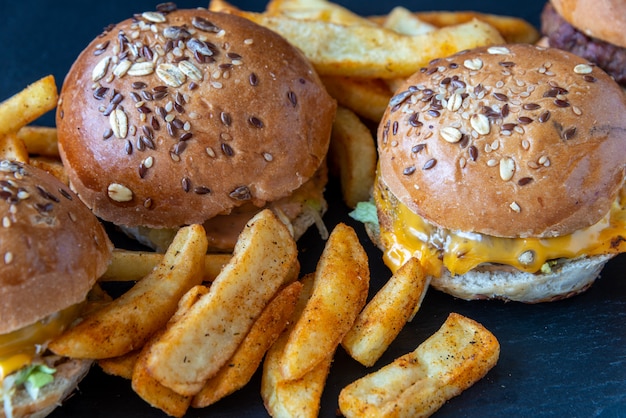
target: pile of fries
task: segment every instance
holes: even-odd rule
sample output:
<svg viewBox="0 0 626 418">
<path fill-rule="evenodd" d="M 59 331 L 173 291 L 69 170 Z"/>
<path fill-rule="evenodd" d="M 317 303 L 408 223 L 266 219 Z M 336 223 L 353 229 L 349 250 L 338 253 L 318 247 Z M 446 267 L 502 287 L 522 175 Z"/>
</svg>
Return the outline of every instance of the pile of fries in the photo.
<svg viewBox="0 0 626 418">
<path fill-rule="evenodd" d="M 190 407 L 205 408 L 246 385 L 259 368 L 262 374 L 260 392 L 267 410 L 273 417 L 316 417 L 335 351 L 341 349 L 367 368 L 375 365 L 408 321 L 415 317 L 430 282 L 417 259 L 411 259 L 368 299 L 370 276 L 367 255 L 352 227 L 340 223 L 333 229 L 313 273 L 301 275 L 297 246 L 286 225 L 267 209 L 248 222 L 232 254 L 207 254 L 207 238 L 200 224 L 181 228 L 165 254 L 117 249 L 110 267 L 100 281 L 131 281 L 136 283 L 125 294 L 96 310 L 49 345 L 51 351 L 64 356 L 95 359 L 105 372 L 128 379 L 133 390 L 146 402 L 172 416 L 184 416 Z M 237 14 L 277 31 L 306 53 L 339 105 L 334 123 L 329 158 L 331 172 L 339 179 L 345 204 L 350 207 L 369 199 L 378 158 L 372 133 L 399 82 L 432 59 L 476 46 L 504 42 L 535 42 L 539 35 L 527 22 L 507 17 L 464 12 L 414 13 L 395 7 L 387 16 L 363 17 L 327 0 L 271 0 L 262 14 L 240 10 L 222 0 L 212 0 L 209 9 Z M 452 312 L 441 328 L 413 351 L 345 387 L 337 400 L 341 413 L 348 417 L 383 416 L 427 416 L 485 375 L 498 361 L 499 345 L 495 337 L 480 324 Z M 42 167 L 68 182 L 57 152 L 56 129 L 28 125 L 55 107 L 58 97 L 54 79 L 49 75 L 0 104 L 0 156 Z"/>
</svg>

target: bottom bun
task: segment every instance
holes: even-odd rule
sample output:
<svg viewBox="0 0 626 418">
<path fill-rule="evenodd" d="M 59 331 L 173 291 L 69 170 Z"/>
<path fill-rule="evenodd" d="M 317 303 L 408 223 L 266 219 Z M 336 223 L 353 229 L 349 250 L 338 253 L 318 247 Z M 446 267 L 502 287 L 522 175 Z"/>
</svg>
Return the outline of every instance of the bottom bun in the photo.
<svg viewBox="0 0 626 418">
<path fill-rule="evenodd" d="M 12 411 L 12 417 L 17 418 L 41 418 L 47 416 L 56 408 L 72 393 L 79 383 L 88 372 L 93 362 L 92 360 L 76 359 L 65 359 L 65 361 L 54 366 L 56 370 L 53 382 L 41 388 L 37 399 L 32 399 L 25 389 L 19 388 L 11 399 Z M 0 408 L 0 418 L 6 418 L 4 409 Z"/>
<path fill-rule="evenodd" d="M 535 274 L 520 271 L 507 266 L 497 265 L 485 265 L 462 275 L 453 276 L 446 270 L 439 278 L 432 278 L 431 285 L 435 288 L 459 298 L 468 300 L 481 299 L 498 299 L 531 303 L 547 302 L 571 297 L 586 290 L 599 275 L 605 264 L 614 255 L 600 255 L 591 257 L 583 257 L 571 260 L 561 260 L 551 268 L 552 272 Z"/>
</svg>

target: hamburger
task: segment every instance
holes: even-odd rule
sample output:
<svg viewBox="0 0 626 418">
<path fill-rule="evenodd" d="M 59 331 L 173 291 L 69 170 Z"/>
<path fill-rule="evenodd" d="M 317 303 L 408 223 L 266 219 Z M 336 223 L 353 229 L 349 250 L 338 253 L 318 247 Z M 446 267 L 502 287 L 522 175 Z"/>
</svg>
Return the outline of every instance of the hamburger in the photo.
<svg viewBox="0 0 626 418">
<path fill-rule="evenodd" d="M 50 413 L 76 386 L 89 369 L 92 361 L 62 358 L 47 351 L 47 344 L 80 316 L 86 306 L 88 294 L 107 267 L 111 259 L 112 245 L 101 224 L 86 206 L 71 192 L 69 188 L 47 172 L 18 162 L 2 160 L 0 164 L 0 209 L 2 224 L 0 231 L 1 276 L 0 298 L 0 372 L 3 406 L 0 410 L 0 417 L 41 417 Z"/>
<path fill-rule="evenodd" d="M 367 225 L 371 236 L 384 252 L 385 263 L 394 271 L 414 255 L 432 277 L 431 286 L 463 299 L 503 299 L 533 303 L 572 296 L 588 288 L 611 257 L 626 250 L 626 194 L 624 190 L 626 155 L 626 99 L 617 84 L 602 70 L 574 54 L 557 49 L 517 44 L 479 48 L 436 60 L 407 79 L 392 98 L 378 129 L 379 164 L 373 194 L 377 220 Z"/>
<path fill-rule="evenodd" d="M 325 161 L 336 104 L 326 91 L 314 70 L 302 53 L 277 34 L 241 17 L 199 9 L 180 10 L 172 3 L 164 3 L 155 11 L 145 12 L 110 27 L 88 45 L 73 64 L 63 83 L 56 119 L 60 153 L 73 190 L 98 217 L 119 226 L 157 249 L 165 249 L 178 227 L 189 224 L 204 224 L 212 249 L 231 251 L 246 221 L 262 209 L 269 207 L 284 220 L 290 220 L 296 239 L 313 223 L 321 224 L 321 215 L 326 209 L 323 193 L 327 178 Z"/>
<path fill-rule="evenodd" d="M 578 55 L 598 65 L 614 78 L 622 87 L 626 87 L 626 33 L 624 29 L 626 13 L 626 3 L 620 0 L 602 0 L 598 1 L 582 0 L 569 1 L 559 0 L 552 0 L 545 5 L 541 18 L 541 31 L 546 38 L 549 46 L 566 50 Z"/>
</svg>

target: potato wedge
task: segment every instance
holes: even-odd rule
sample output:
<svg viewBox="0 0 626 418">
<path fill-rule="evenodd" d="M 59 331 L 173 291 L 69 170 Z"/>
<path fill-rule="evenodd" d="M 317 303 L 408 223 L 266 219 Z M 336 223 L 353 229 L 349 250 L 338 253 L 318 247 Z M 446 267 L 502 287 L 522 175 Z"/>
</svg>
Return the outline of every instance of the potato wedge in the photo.
<svg viewBox="0 0 626 418">
<path fill-rule="evenodd" d="M 281 363 L 281 373 L 285 380 L 295 380 L 302 377 L 319 363 L 326 359 L 329 353 L 333 352 L 344 336 L 352 326 L 358 314 L 366 303 L 369 286 L 369 269 L 367 256 L 354 230 L 341 222 L 332 231 L 317 265 L 312 294 L 306 305 L 302 314 L 291 330 L 283 351 L 283 357 Z"/>
<path fill-rule="evenodd" d="M 101 277 L 99 281 L 135 281 L 143 279 L 146 276 L 160 263 L 163 258 L 163 254 L 149 251 L 133 251 L 121 249 L 114 249 L 112 261 L 107 270 Z M 203 280 L 209 282 L 214 280 L 221 270 L 228 262 L 231 258 L 231 254 L 219 253 L 206 254 L 204 258 L 204 275 Z"/>
<path fill-rule="evenodd" d="M 25 145 L 30 155 L 36 155 L 48 157 L 59 158 L 59 154 L 57 136 L 57 131 L 55 127 L 34 126 L 29 125 L 21 128 L 17 132 L 17 136 Z"/>
<path fill-rule="evenodd" d="M 21 128 L 30 123 L 47 112 L 55 108 L 58 98 L 58 93 L 54 78 L 51 74 L 31 84 L 11 97 L 0 103 L 0 137 L 10 133 L 16 133 Z"/>
<path fill-rule="evenodd" d="M 170 325 L 160 339 L 150 346 L 146 365 L 152 376 L 164 385 L 183 395 L 194 395 L 203 388 L 204 382 L 216 373 L 227 362 L 241 342 L 262 310 L 285 282 L 293 278 L 290 274 L 293 264 L 297 262 L 297 249 L 295 241 L 284 224 L 269 210 L 263 210 L 249 221 L 240 235 L 231 260 L 222 270 L 211 286 L 209 293 L 198 300 L 181 319 Z"/>
<path fill-rule="evenodd" d="M 338 4 L 324 0 L 270 0 L 265 8 L 268 15 L 281 15 L 291 17 L 296 19 L 315 20 L 334 23 L 344 25 L 354 25 L 375 26 L 376 24 L 364 17 L 357 14 Z"/>
<path fill-rule="evenodd" d="M 429 278 L 416 258 L 412 258 L 403 265 L 371 299 L 357 318 L 353 326 L 342 341 L 342 345 L 349 355 L 364 365 L 370 367 L 378 360 L 396 337 L 404 326 L 413 316 L 419 307 L 428 287 Z"/>
<path fill-rule="evenodd" d="M 328 91 L 337 101 L 341 105 L 353 111 L 359 116 L 378 123 L 381 119 L 393 94 L 384 80 L 373 78 L 365 78 L 334 76 L 323 76 L 322 81 Z"/>
<path fill-rule="evenodd" d="M 105 373 L 123 378 L 128 380 L 132 380 L 133 371 L 141 350 L 139 349 L 117 357 L 102 359 L 98 360 L 97 362 L 100 367 Z"/>
<path fill-rule="evenodd" d="M 429 416 L 442 406 L 446 401 L 459 394 L 479 380 L 496 364 L 499 356 L 500 346 L 495 336 L 480 324 L 459 314 L 451 313 L 440 329 L 412 352 L 398 358 L 391 363 L 343 388 L 339 396 L 339 406 L 343 415 L 349 418 L 378 416 L 395 417 L 422 417 Z"/>
<path fill-rule="evenodd" d="M 377 160 L 376 144 L 371 132 L 352 111 L 339 105 L 337 109 L 332 131 L 329 152 L 329 166 L 338 171 L 341 185 L 343 199 L 348 207 L 355 208 L 358 202 L 369 200 L 375 177 Z"/>
<path fill-rule="evenodd" d="M 29 155 L 25 145 L 17 136 L 14 132 L 11 132 L 0 135 L 0 159 L 5 159 L 27 163 L 29 162 Z"/>
<path fill-rule="evenodd" d="M 296 380 L 285 380 L 281 371 L 281 365 L 284 358 L 284 349 L 291 331 L 301 316 L 313 292 L 315 273 L 306 274 L 301 280 L 302 288 L 293 315 L 292 321 L 267 352 L 263 365 L 261 385 L 261 394 L 266 409 L 273 418 L 309 417 L 313 418 L 318 416 L 321 397 L 334 353 L 330 354 L 310 371 L 301 378 Z"/>
<path fill-rule="evenodd" d="M 231 358 L 218 372 L 205 383 L 201 391 L 193 397 L 192 406 L 198 408 L 210 405 L 241 388 L 248 383 L 261 363 L 266 352 L 283 331 L 292 315 L 302 287 L 301 282 L 293 282 L 278 293 L 267 305 Z"/>
<path fill-rule="evenodd" d="M 156 331 L 162 328 L 176 311 L 179 300 L 190 288 L 201 283 L 203 276 L 204 257 L 207 249 L 207 238 L 201 225 L 191 225 L 180 229 L 159 265 L 145 278 L 137 283 L 123 295 L 102 309 L 89 316 L 77 325 L 69 329 L 50 343 L 49 348 L 55 353 L 69 357 L 98 359 L 120 356 L 143 346 Z"/>
<path fill-rule="evenodd" d="M 434 31 L 414 36 L 406 36 L 384 28 L 375 26 L 353 25 L 349 26 L 317 20 L 303 20 L 281 15 L 274 15 L 232 10 L 228 11 L 243 16 L 282 35 L 292 44 L 301 49 L 314 66 L 320 75 L 336 75 L 371 78 L 393 78 L 409 76 L 435 58 L 447 56 L 459 51 L 479 46 L 504 43 L 504 39 L 493 26 L 478 20 L 473 20 L 466 23 L 440 28 Z"/>
<path fill-rule="evenodd" d="M 393 8 L 381 23 L 382 27 L 389 29 L 401 34 L 408 35 L 418 35 L 436 30 L 437 27 L 429 23 L 422 20 L 415 14 L 403 7 L 398 6 Z"/>
</svg>

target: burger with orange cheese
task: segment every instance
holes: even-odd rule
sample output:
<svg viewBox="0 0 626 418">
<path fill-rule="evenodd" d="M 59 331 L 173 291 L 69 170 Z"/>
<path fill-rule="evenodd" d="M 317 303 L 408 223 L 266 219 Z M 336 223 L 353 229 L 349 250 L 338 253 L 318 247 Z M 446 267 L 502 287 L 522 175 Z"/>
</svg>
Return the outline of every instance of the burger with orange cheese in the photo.
<svg viewBox="0 0 626 418">
<path fill-rule="evenodd" d="M 0 229 L 0 299 L 0 375 L 3 406 L 0 410 L 0 417 L 42 417 L 50 413 L 76 386 L 89 369 L 92 361 L 62 358 L 47 351 L 47 344 L 80 316 L 86 306 L 88 294 L 111 260 L 112 245 L 99 221 L 68 187 L 46 172 L 18 162 L 2 160 L 0 164 L 0 218 L 2 222 Z"/>
<path fill-rule="evenodd" d="M 378 129 L 379 165 L 373 195 L 376 208 L 376 222 L 368 223 L 369 231 L 384 252 L 384 261 L 394 271 L 410 257 L 418 257 L 430 275 L 434 287 L 464 299 L 494 298 L 527 302 L 549 301 L 574 295 L 589 287 L 609 259 L 626 250 L 626 195 L 624 184 L 626 157 L 626 99 L 618 85 L 601 69 L 578 56 L 561 50 L 519 44 L 485 47 L 438 59 L 411 76 L 393 97 Z"/>
</svg>

